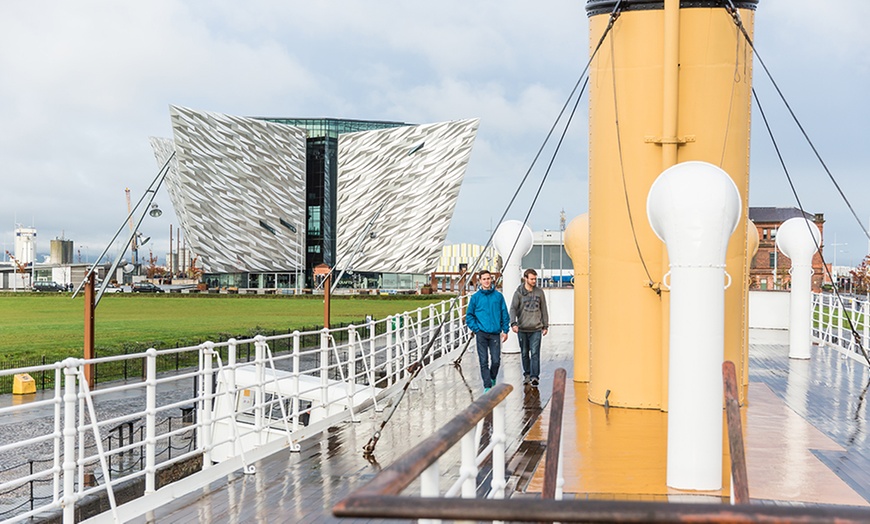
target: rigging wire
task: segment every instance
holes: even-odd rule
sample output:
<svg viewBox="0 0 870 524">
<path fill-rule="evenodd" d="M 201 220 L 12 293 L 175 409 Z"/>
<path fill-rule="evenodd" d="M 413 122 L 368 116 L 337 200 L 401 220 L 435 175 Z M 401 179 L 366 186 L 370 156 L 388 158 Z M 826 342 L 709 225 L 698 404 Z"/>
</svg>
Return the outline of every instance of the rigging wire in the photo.
<svg viewBox="0 0 870 524">
<path fill-rule="evenodd" d="M 546 146 L 579 87 L 584 84 L 578 96 L 578 103 L 588 83 L 588 72 L 591 64 L 620 15 L 622 0 L 618 0 L 611 13 L 606 26 L 578 79 L 547 134 L 513 196 L 501 216 L 498 223 L 502 223 L 510 210 Z M 491 246 L 495 233 L 493 229 L 481 253 L 474 261 L 465 274 L 474 274 L 485 252 Z M 509 253 L 512 254 L 519 239 L 518 235 Z M 558 152 L 558 146 L 553 155 L 553 159 Z M 523 223 L 524 227 L 528 218 L 528 214 Z M 576 110 L 577 102 L 573 108 Z M 537 192 L 540 193 L 540 186 Z M 564 130 L 562 136 L 564 139 Z M 568 123 L 570 124 L 570 117 Z"/>
<path fill-rule="evenodd" d="M 775 151 L 783 170 L 794 197 L 803 217 L 808 214 L 804 209 L 790 174 L 783 158 L 779 147 L 757 94 L 753 87 L 752 92 L 761 116 L 772 142 Z M 851 332 L 853 339 L 857 344 L 864 358 L 870 365 L 870 356 L 865 348 L 861 337 L 858 332 L 848 311 L 844 306 L 843 311 Z M 833 283 L 833 277 L 824 258 L 821 247 L 812 233 L 812 227 L 807 220 L 807 227 L 816 249 L 820 256 L 822 261 L 822 266 L 826 275 Z M 833 287 L 837 300 L 842 308 L 843 300 L 836 285 Z"/>
<path fill-rule="evenodd" d="M 611 14 L 606 27 L 577 82 L 550 129 L 546 137 L 501 217 L 499 223 L 503 221 L 520 192 L 542 152 L 578 89 L 583 82 L 583 89 L 578 97 L 571 114 L 572 119 L 588 81 L 588 71 L 592 62 L 619 15 L 622 0 L 618 0 Z M 450 317 L 458 301 L 455 297 L 451 302 L 449 310 L 443 316 L 429 342 L 417 360 L 408 367 L 409 372 L 399 398 L 394 403 L 393 409 L 381 422 L 374 434 L 363 448 L 364 455 L 369 461 L 373 460 L 374 451 L 383 429 L 391 418 L 412 381 L 419 373 L 423 366 L 424 359 L 427 358 L 430 349 L 443 328 L 446 319 Z M 494 229 L 490 235 L 485 246 L 472 265 L 472 270 L 476 269 L 486 251 L 491 245 L 495 233 Z M 569 118 L 558 144 L 560 147 L 571 121 Z M 558 145 L 549 164 L 551 167 L 558 149 Z M 460 275 L 460 280 L 470 272 L 467 270 Z M 543 179 L 535 198 L 539 195 L 543 184 Z M 519 237 L 513 242 L 515 247 Z"/>
<path fill-rule="evenodd" d="M 726 0 L 729 5 L 724 8 L 732 15 L 734 22 L 741 31 L 776 91 L 810 148 L 855 219 L 864 235 L 870 240 L 870 234 L 860 218 L 859 218 L 852 205 L 822 158 L 815 145 L 794 112 L 773 76 L 759 54 L 749 34 L 744 25 L 737 9 L 731 0 Z"/>
<path fill-rule="evenodd" d="M 611 66 L 613 86 L 614 111 L 617 145 L 621 177 L 626 209 L 633 240 L 643 268 L 648 280 L 648 286 L 652 289 L 660 296 L 662 290 L 656 288 L 649 270 L 642 253 L 638 240 L 629 198 L 625 173 L 623 150 L 621 140 L 621 133 L 619 121 L 619 112 L 617 100 L 616 74 L 614 40 L 610 38 L 611 54 Z"/>
<path fill-rule="evenodd" d="M 740 15 L 732 0 L 725 0 L 728 5 L 724 7 L 731 15 L 734 22 L 743 35 L 789 113 L 813 152 L 866 236 L 870 239 L 870 235 L 855 212 L 853 207 L 835 179 L 799 120 L 755 47 L 752 39 L 742 22 Z M 801 213 L 805 218 L 806 214 L 801 203 L 797 192 L 779 149 L 754 87 L 752 93 L 775 149 Z M 843 306 L 843 301 L 837 286 L 833 286 L 838 302 L 842 307 L 853 338 L 866 361 L 870 364 L 870 356 L 864 346 L 863 341 L 856 328 L 851 317 Z M 810 231 L 816 248 L 819 253 L 825 273 L 833 283 L 833 278 L 828 268 L 821 248 Z"/>
</svg>

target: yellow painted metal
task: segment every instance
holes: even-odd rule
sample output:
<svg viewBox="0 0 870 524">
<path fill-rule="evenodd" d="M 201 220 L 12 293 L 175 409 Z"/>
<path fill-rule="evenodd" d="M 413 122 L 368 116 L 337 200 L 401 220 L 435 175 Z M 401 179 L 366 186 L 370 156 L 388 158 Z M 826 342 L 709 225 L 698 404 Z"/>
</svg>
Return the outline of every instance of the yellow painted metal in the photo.
<svg viewBox="0 0 870 524">
<path fill-rule="evenodd" d="M 572 220 L 567 226 L 564 232 L 565 247 L 574 267 L 574 276 L 573 280 L 574 292 L 574 382 L 589 382 L 589 241 L 589 219 L 588 214 L 582 214 Z"/>
<path fill-rule="evenodd" d="M 665 249 L 647 223 L 645 203 L 650 186 L 666 164 L 668 152 L 676 149 L 676 162 L 703 160 L 719 166 L 732 176 L 743 198 L 743 220 L 730 242 L 725 266 L 734 283 L 726 292 L 725 358 L 734 361 L 744 378 L 747 364 L 746 323 L 748 264 L 745 221 L 747 214 L 751 54 L 728 13 L 723 8 L 682 8 L 678 17 L 679 34 L 677 128 L 671 133 L 665 125 L 665 10 L 630 11 L 622 13 L 592 64 L 590 88 L 590 181 L 589 185 L 590 245 L 590 378 L 588 392 L 590 401 L 603 403 L 608 390 L 611 406 L 667 409 L 667 301 L 656 292 L 668 268 Z M 590 43 L 596 44 L 608 21 L 607 14 L 590 17 Z M 750 33 L 755 12 L 743 10 L 741 15 Z"/>
<path fill-rule="evenodd" d="M 15 374 L 13 378 L 13 384 L 12 393 L 16 395 L 36 393 L 36 385 L 34 380 L 31 375 L 25 373 L 23 374 Z"/>
</svg>

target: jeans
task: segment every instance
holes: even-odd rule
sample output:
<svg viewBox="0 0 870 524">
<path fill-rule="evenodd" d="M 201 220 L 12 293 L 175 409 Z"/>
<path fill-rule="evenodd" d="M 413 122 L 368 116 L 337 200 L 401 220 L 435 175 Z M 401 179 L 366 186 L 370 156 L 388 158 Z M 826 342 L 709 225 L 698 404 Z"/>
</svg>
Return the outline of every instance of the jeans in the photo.
<svg viewBox="0 0 870 524">
<path fill-rule="evenodd" d="M 542 331 L 525 332 L 521 331 L 517 333 L 521 352 L 521 357 L 524 376 L 530 377 L 534 379 L 538 379 L 540 375 L 540 351 Z"/>
<path fill-rule="evenodd" d="M 497 376 L 500 365 L 500 349 L 501 343 L 500 338 L 500 334 L 494 334 L 482 332 L 476 332 L 475 336 L 482 380 L 484 388 L 491 388 Z"/>
</svg>

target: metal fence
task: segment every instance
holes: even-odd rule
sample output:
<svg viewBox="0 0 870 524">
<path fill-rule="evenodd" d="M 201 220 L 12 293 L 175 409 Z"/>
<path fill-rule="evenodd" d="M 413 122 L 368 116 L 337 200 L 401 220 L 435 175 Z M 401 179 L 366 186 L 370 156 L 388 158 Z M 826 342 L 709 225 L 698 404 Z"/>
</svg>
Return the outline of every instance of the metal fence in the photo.
<svg viewBox="0 0 870 524">
<path fill-rule="evenodd" d="M 118 517 L 114 490 L 121 482 L 143 480 L 145 496 L 137 502 L 137 508 L 156 507 L 173 496 L 157 486 L 158 469 L 201 457 L 202 469 L 183 481 L 187 487 L 202 486 L 283 448 L 298 449 L 298 441 L 354 416 L 355 410 L 371 405 L 382 410 L 387 397 L 402 388 L 414 362 L 436 367 L 446 362 L 468 337 L 462 313 L 467 297 L 460 297 L 361 325 L 218 342 L 206 341 L 198 345 L 103 357 L 87 360 L 70 358 L 60 362 L 0 371 L 0 378 L 22 373 L 44 378 L 45 390 L 32 402 L 0 408 L 0 417 L 14 416 L 24 420 L 43 421 L 42 427 L 28 429 L 26 438 L 4 438 L 0 443 L 0 466 L 17 463 L 20 468 L 4 476 L 0 468 L 0 517 L 5 522 L 17 522 L 60 511 L 64 522 L 75 522 L 77 502 L 90 495 L 105 496 L 111 511 L 106 520 Z M 87 365 L 141 379 L 106 385 L 90 391 L 84 373 Z M 273 389 L 280 375 L 294 383 L 292 396 Z M 258 381 L 252 385 L 235 385 L 240 376 L 254 372 Z M 243 392 L 254 400 L 244 406 L 234 400 Z M 249 449 L 245 443 L 252 440 L 266 443 Z M 232 404 L 229 413 L 216 408 Z M 312 422 L 319 409 L 323 416 Z M 181 363 L 197 363 L 188 369 Z"/>
<path fill-rule="evenodd" d="M 824 294 L 813 294 L 812 301 L 813 318 L 812 327 L 812 336 L 817 342 L 838 348 L 849 354 L 853 354 L 863 360 L 867 360 L 868 342 L 870 338 L 870 322 L 868 322 L 868 313 L 870 313 L 870 301 L 867 296 Z"/>
</svg>

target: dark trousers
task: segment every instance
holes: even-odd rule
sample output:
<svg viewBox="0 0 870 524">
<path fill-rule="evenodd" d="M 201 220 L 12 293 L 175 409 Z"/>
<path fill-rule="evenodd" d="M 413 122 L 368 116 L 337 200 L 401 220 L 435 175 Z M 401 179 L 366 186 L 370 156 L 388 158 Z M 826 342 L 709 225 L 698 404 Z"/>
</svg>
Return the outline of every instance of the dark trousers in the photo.
<svg viewBox="0 0 870 524">
<path fill-rule="evenodd" d="M 525 332 L 521 331 L 517 333 L 521 352 L 521 358 L 524 376 L 536 379 L 540 377 L 540 350 L 542 335 L 542 331 Z"/>
<path fill-rule="evenodd" d="M 500 334 L 494 334 L 482 332 L 477 332 L 475 335 L 482 379 L 484 388 L 492 388 L 498 373 L 500 365 Z"/>
</svg>

